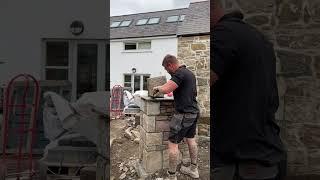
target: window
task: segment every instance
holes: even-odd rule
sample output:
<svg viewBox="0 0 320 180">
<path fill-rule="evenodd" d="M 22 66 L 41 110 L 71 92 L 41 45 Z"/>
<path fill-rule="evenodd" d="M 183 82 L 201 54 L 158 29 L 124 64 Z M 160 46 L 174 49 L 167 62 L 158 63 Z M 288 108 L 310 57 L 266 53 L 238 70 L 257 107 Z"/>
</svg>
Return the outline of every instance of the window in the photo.
<svg viewBox="0 0 320 180">
<path fill-rule="evenodd" d="M 154 17 L 156 18 L 150 18 L 147 24 L 158 24 L 160 20 L 160 18 L 158 17 Z"/>
<path fill-rule="evenodd" d="M 138 20 L 139 21 L 135 24 L 138 25 L 145 25 L 147 23 L 148 19 L 142 19 Z"/>
<path fill-rule="evenodd" d="M 130 73 L 132 74 L 124 74 L 124 88 L 127 89 L 131 89 L 133 94 L 135 91 L 142 90 L 147 90 L 147 79 L 150 78 L 150 74 L 134 74 Z"/>
<path fill-rule="evenodd" d="M 69 46 L 68 42 L 47 42 L 46 45 L 46 55 L 45 70 L 45 74 L 46 80 L 68 80 L 69 58 Z"/>
<path fill-rule="evenodd" d="M 136 50 L 137 48 L 137 43 L 125 43 L 125 50 Z"/>
<path fill-rule="evenodd" d="M 138 45 L 138 49 L 151 49 L 151 42 L 139 42 Z"/>
<path fill-rule="evenodd" d="M 120 27 L 126 27 L 130 25 L 131 24 L 131 20 L 124 20 L 126 21 L 122 21 L 120 25 Z"/>
<path fill-rule="evenodd" d="M 184 21 L 185 17 L 185 15 L 180 15 L 179 21 Z"/>
<path fill-rule="evenodd" d="M 110 27 L 118 27 L 119 26 L 121 22 L 119 21 L 115 21 L 114 23 L 113 21 Z"/>
<path fill-rule="evenodd" d="M 179 18 L 179 16 L 177 15 L 173 15 L 175 16 L 169 16 L 166 21 L 167 22 L 177 22 Z"/>
<path fill-rule="evenodd" d="M 149 41 L 144 41 L 140 42 L 125 42 L 124 45 L 124 50 L 150 50 L 151 48 L 151 42 Z"/>
</svg>

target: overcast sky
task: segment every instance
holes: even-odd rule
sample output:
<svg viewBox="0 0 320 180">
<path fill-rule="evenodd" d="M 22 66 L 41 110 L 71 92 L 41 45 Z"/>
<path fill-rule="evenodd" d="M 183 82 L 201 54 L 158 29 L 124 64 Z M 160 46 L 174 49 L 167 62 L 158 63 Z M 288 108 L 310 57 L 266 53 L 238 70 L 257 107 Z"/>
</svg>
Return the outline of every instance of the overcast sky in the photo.
<svg viewBox="0 0 320 180">
<path fill-rule="evenodd" d="M 139 13 L 146 12 L 159 11 L 163 10 L 172 9 L 183 8 L 188 7 L 189 3 L 195 0 L 111 0 L 110 3 L 110 15 L 113 16 L 128 14 Z"/>
</svg>

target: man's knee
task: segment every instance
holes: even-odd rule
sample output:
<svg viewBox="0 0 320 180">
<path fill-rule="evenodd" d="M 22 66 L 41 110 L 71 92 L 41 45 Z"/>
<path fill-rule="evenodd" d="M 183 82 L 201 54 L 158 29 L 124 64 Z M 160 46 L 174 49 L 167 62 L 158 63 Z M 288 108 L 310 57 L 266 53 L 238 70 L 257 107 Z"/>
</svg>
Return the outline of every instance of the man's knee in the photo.
<svg viewBox="0 0 320 180">
<path fill-rule="evenodd" d="M 185 138 L 186 143 L 189 145 L 197 145 L 196 139 L 194 138 Z"/>
<path fill-rule="evenodd" d="M 170 154 L 174 154 L 178 153 L 178 144 L 177 144 L 170 142 L 168 144 L 168 149 Z"/>
</svg>

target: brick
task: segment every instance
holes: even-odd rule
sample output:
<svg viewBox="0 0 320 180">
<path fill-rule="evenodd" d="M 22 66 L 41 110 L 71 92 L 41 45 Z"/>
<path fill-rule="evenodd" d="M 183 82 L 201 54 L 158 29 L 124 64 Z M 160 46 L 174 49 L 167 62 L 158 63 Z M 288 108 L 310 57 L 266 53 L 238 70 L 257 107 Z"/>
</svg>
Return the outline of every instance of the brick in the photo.
<svg viewBox="0 0 320 180">
<path fill-rule="evenodd" d="M 143 157 L 142 161 L 143 167 L 147 173 L 153 173 L 158 170 L 162 169 L 163 165 L 162 164 L 162 151 L 156 151 L 148 152 L 144 150 L 143 153 Z"/>
<path fill-rule="evenodd" d="M 143 128 L 144 128 L 146 132 L 155 132 L 156 128 L 155 130 L 155 116 L 148 116 L 145 114 L 143 114 Z"/>
<path fill-rule="evenodd" d="M 155 127 L 156 132 L 170 131 L 169 122 L 170 121 L 156 121 L 156 129 Z"/>
</svg>

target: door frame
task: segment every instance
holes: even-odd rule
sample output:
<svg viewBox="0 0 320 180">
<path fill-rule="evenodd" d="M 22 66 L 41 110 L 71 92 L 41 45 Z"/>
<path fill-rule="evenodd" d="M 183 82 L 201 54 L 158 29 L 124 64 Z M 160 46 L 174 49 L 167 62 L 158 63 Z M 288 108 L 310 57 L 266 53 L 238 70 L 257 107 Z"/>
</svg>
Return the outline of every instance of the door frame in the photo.
<svg viewBox="0 0 320 180">
<path fill-rule="evenodd" d="M 97 60 L 97 91 L 105 91 L 105 87 L 106 77 L 105 75 L 106 69 L 105 70 L 106 64 L 106 40 L 104 39 L 58 39 L 51 38 L 47 39 L 42 39 L 41 46 L 42 46 L 41 55 L 41 78 L 42 80 L 46 80 L 45 74 L 46 50 L 46 42 L 51 42 L 49 41 L 58 42 L 68 42 L 69 47 L 68 72 L 68 79 L 71 83 L 72 85 L 71 96 L 71 100 L 72 102 L 76 101 L 77 87 L 77 73 L 78 57 L 77 59 L 78 53 L 78 47 L 77 49 L 78 44 L 97 44 L 98 57 Z"/>
</svg>

